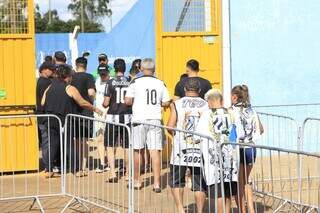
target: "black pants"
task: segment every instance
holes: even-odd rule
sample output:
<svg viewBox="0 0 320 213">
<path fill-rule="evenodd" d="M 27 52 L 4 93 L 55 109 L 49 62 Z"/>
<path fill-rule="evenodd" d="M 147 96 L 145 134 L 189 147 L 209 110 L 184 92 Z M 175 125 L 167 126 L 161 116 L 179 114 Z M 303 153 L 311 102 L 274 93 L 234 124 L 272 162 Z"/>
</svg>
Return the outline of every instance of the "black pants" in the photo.
<svg viewBox="0 0 320 213">
<path fill-rule="evenodd" d="M 77 140 L 79 140 L 79 133 L 77 129 L 79 128 L 79 123 L 78 118 L 70 118 L 70 116 L 66 123 L 65 133 L 63 134 L 66 134 L 66 142 L 65 140 L 66 145 L 67 159 L 66 158 L 67 163 L 67 167 L 66 169 L 70 172 L 75 173 L 79 171 L 80 169 L 80 161 L 83 159 L 80 159 L 80 154 L 76 144 L 77 144 Z"/>
<path fill-rule="evenodd" d="M 54 166 L 59 166 L 58 164 L 60 161 L 60 135 L 61 131 L 59 123 L 56 118 L 51 118 L 47 120 L 43 123 L 43 128 L 45 128 L 42 133 L 48 132 L 47 133 L 47 140 L 48 138 L 47 144 L 43 150 L 42 148 L 43 154 L 42 152 L 44 166 L 46 170 L 46 171 L 51 172 Z"/>
</svg>

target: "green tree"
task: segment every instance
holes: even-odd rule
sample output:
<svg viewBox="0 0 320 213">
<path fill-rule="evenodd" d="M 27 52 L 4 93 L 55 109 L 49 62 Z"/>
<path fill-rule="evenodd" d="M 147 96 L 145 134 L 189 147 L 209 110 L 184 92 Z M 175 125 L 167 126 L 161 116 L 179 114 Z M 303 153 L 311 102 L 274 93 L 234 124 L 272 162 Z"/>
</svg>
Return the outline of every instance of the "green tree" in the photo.
<svg viewBox="0 0 320 213">
<path fill-rule="evenodd" d="M 91 26 L 86 25 L 90 23 L 94 25 L 101 24 L 99 21 L 102 17 L 106 16 L 110 16 L 112 15 L 112 11 L 108 7 L 109 0 L 72 0 L 70 4 L 68 6 L 68 10 L 70 10 L 75 18 L 76 20 L 80 20 L 80 25 L 82 29 L 82 32 L 87 32 L 91 31 Z"/>
<path fill-rule="evenodd" d="M 81 3 L 83 6 L 83 17 L 85 21 L 95 22 L 99 19 L 105 16 L 110 16 L 112 13 L 111 9 L 108 8 L 108 6 L 109 0 L 72 0 L 70 4 L 69 3 L 68 8 L 72 13 L 75 18 L 81 20 L 82 8 Z"/>
<path fill-rule="evenodd" d="M 35 23 L 36 33 L 61 33 L 72 32 L 74 28 L 77 25 L 81 25 L 80 20 L 75 19 L 66 21 L 60 19 L 57 10 L 52 10 L 51 13 L 52 22 L 49 25 L 49 11 L 43 14 L 41 14 L 40 9 L 38 5 L 36 5 L 35 10 Z M 103 31 L 103 27 L 100 23 L 88 21 L 85 21 L 86 31 L 87 32 L 101 32 Z"/>
</svg>

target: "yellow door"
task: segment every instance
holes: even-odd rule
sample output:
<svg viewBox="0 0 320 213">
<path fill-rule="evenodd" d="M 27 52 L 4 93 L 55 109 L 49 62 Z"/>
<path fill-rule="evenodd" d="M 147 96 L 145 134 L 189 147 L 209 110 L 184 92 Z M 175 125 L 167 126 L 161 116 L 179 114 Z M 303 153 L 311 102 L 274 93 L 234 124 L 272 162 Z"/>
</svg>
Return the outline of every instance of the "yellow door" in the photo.
<svg viewBox="0 0 320 213">
<path fill-rule="evenodd" d="M 179 81 L 181 74 L 185 73 L 185 68 L 186 62 L 190 59 L 195 59 L 199 61 L 200 65 L 200 76 L 209 80 L 214 87 L 222 89 L 222 64 L 221 10 L 220 0 L 156 0 L 156 49 L 157 75 L 160 79 L 164 80 L 172 95 L 176 84 Z"/>
<path fill-rule="evenodd" d="M 35 50 L 34 27 L 34 9 L 33 0 L 20 0 L 12 1 L 8 0 L 0 2 L 0 116 L 5 115 L 12 115 L 32 113 L 35 107 L 35 87 L 36 83 L 35 72 Z M 36 123 L 35 119 L 0 119 L 0 172 L 7 171 L 12 171 L 35 170 L 38 168 L 38 149 L 36 129 Z"/>
<path fill-rule="evenodd" d="M 155 5 L 156 13 L 156 68 L 157 76 L 165 82 L 172 96 L 174 95 L 174 89 L 182 74 L 185 73 L 186 62 L 190 59 L 195 59 L 199 61 L 200 65 L 200 76 L 209 80 L 214 87 L 222 90 L 222 58 L 221 15 L 221 7 L 220 0 L 157 0 Z M 169 135 L 169 142 L 162 153 L 163 161 L 168 161 L 171 151 L 171 139 Z M 168 117 L 168 113 L 166 111 L 164 120 L 166 121 Z"/>
</svg>

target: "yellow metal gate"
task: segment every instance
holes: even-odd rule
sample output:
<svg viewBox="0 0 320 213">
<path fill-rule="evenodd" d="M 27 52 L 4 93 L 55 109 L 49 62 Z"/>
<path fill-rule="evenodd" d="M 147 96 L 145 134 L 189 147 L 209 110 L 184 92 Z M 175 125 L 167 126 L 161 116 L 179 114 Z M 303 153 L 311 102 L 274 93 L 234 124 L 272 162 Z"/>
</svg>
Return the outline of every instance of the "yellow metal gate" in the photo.
<svg viewBox="0 0 320 213">
<path fill-rule="evenodd" d="M 0 2 L 0 115 L 9 115 L 25 114 L 33 112 L 35 105 L 35 87 L 36 83 L 35 72 L 35 52 L 34 29 L 34 13 L 33 0 L 4 0 Z M 0 172 L 7 171 L 33 170 L 38 168 L 38 148 L 36 143 L 37 139 L 36 134 L 36 122 L 32 119 L 26 121 L 26 119 L 16 119 L 13 121 L 0 122 Z M 7 149 L 9 143 L 14 143 L 14 151 Z M 28 160 L 26 163 L 21 163 L 26 156 Z M 27 153 L 22 150 L 29 150 Z M 28 138 L 25 137 L 27 132 Z"/>
<path fill-rule="evenodd" d="M 172 94 L 175 86 L 179 79 L 181 74 L 185 73 L 185 65 L 188 60 L 193 58 L 200 62 L 200 76 L 206 78 L 217 88 L 222 89 L 222 63 L 221 12 L 221 7 L 220 0 L 156 0 L 156 50 L 157 74 L 161 79 L 165 81 Z"/>
</svg>

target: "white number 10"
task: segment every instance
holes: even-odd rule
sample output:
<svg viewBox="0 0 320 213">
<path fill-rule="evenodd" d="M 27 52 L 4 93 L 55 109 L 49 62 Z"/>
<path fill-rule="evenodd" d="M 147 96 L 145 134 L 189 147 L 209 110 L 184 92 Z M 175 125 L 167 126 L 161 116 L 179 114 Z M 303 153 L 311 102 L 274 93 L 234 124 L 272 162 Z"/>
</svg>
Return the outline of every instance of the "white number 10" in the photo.
<svg viewBox="0 0 320 213">
<path fill-rule="evenodd" d="M 127 91 L 127 88 L 123 88 L 117 87 L 115 88 L 116 92 L 116 101 L 118 104 L 121 103 L 125 103 L 124 101 L 125 95 Z"/>
</svg>

